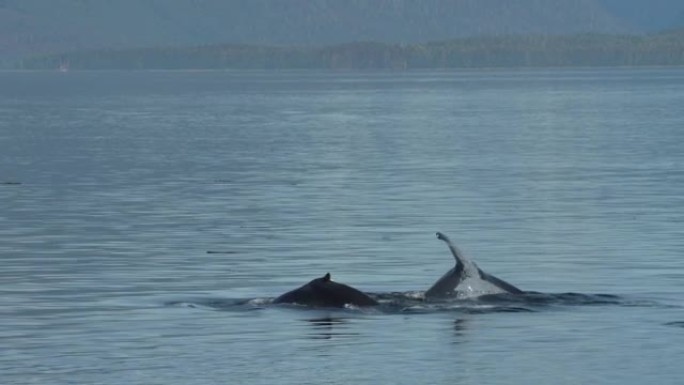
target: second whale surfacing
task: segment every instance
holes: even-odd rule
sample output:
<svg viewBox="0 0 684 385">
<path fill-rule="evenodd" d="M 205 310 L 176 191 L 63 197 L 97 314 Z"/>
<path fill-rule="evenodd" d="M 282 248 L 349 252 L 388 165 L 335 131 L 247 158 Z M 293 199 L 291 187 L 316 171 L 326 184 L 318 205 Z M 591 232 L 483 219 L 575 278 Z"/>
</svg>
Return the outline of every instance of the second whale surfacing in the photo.
<svg viewBox="0 0 684 385">
<path fill-rule="evenodd" d="M 488 295 L 503 294 L 526 294 L 522 290 L 498 278 L 479 269 L 475 263 L 469 259 L 443 234 L 438 232 L 436 237 L 446 243 L 455 259 L 456 265 L 446 273 L 425 292 L 423 298 L 428 301 L 436 301 L 453 298 L 460 299 L 471 299 Z M 273 300 L 273 304 L 294 304 L 312 307 L 329 307 L 342 308 L 348 306 L 362 307 L 375 306 L 380 304 L 377 300 L 365 293 L 348 285 L 332 281 L 329 272 L 325 276 L 314 279 L 302 286 L 281 295 Z"/>
<path fill-rule="evenodd" d="M 524 294 L 524 292 L 513 285 L 483 271 L 472 261 L 465 256 L 456 246 L 452 244 L 448 237 L 438 231 L 437 238 L 445 242 L 448 246 L 456 262 L 456 266 L 446 273 L 425 292 L 425 298 L 429 300 L 433 299 L 454 298 L 474 298 L 485 295 L 498 294 Z"/>
<path fill-rule="evenodd" d="M 321 308 L 356 309 L 374 307 L 373 312 L 379 311 L 385 313 L 421 313 L 446 310 L 484 312 L 536 311 L 539 307 L 552 304 L 583 305 L 609 305 L 622 304 L 623 300 L 619 296 L 608 294 L 561 293 L 555 294 L 523 291 L 511 284 L 481 270 L 474 262 L 469 259 L 442 233 L 437 233 L 437 238 L 446 243 L 455 260 L 455 265 L 426 291 L 388 292 L 365 293 L 353 287 L 333 281 L 329 273 L 275 298 L 262 298 L 217 300 L 213 298 L 199 301 L 189 301 L 185 300 L 169 302 L 170 305 L 209 307 L 221 309 L 260 308 L 264 305 L 275 304 L 293 304 L 309 308 Z"/>
<path fill-rule="evenodd" d="M 286 303 L 295 304 L 313 307 L 331 307 L 342 308 L 349 305 L 359 307 L 376 306 L 378 302 L 366 294 L 350 286 L 340 283 L 332 281 L 330 273 L 327 273 L 324 277 L 317 278 L 298 288 L 283 294 L 275 299 L 272 303 L 279 304 Z"/>
</svg>

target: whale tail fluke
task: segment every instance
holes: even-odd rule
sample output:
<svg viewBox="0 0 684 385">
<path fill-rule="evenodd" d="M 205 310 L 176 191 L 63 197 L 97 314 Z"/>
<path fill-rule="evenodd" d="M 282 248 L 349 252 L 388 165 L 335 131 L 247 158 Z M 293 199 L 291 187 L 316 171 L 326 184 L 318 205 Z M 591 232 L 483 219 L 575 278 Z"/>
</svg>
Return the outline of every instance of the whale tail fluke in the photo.
<svg viewBox="0 0 684 385">
<path fill-rule="evenodd" d="M 447 296 L 461 293 L 461 295 L 473 296 L 473 294 L 494 294 L 504 292 L 515 294 L 521 294 L 524 292 L 512 285 L 492 275 L 486 273 L 479 268 L 475 262 L 471 260 L 454 245 L 447 236 L 437 231 L 436 235 L 438 239 L 446 243 L 456 261 L 456 266 L 448 272 L 434 284 L 426 293 L 426 297 L 432 297 Z"/>
<path fill-rule="evenodd" d="M 447 245 L 456 261 L 462 263 L 467 269 L 470 265 L 474 265 L 474 263 L 467 259 L 462 252 L 462 251 L 455 246 L 446 235 L 440 232 L 437 232 L 436 235 L 438 239 L 444 241 Z"/>
</svg>

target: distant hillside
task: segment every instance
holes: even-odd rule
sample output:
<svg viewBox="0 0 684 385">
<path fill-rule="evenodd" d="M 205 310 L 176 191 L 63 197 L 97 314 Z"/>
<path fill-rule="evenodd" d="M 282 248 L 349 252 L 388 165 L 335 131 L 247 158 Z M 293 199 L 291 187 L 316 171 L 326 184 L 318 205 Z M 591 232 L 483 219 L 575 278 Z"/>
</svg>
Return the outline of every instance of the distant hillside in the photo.
<svg viewBox="0 0 684 385">
<path fill-rule="evenodd" d="M 673 31 L 645 36 L 584 34 L 568 36 L 475 37 L 423 44 L 391 44 L 375 42 L 350 43 L 323 47 L 238 45 L 219 45 L 182 48 L 174 47 L 143 49 L 89 51 L 39 57 L 21 62 L 20 69 L 56 69 L 62 65 L 68 65 L 70 69 L 102 70 L 121 69 L 131 70 L 152 69 L 332 69 L 355 70 L 359 69 L 394 70 L 456 68 L 609 66 L 684 65 L 684 30 Z"/>
<path fill-rule="evenodd" d="M 583 33 L 642 33 L 672 27 L 684 10 L 684 1 L 677 0 L 269 0 L 0 0 L 0 62 L 31 55 L 90 49 L 124 49 L 155 46 L 180 46 L 229 43 L 251 44 L 326 45 L 360 41 L 375 41 L 387 43 L 411 43 L 478 36 L 527 35 L 557 35 Z"/>
</svg>

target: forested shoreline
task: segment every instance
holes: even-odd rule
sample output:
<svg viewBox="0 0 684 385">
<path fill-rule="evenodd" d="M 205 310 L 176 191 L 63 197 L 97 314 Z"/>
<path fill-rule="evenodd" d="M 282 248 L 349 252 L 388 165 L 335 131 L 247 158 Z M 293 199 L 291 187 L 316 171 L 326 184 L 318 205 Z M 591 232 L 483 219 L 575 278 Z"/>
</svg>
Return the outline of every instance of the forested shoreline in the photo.
<svg viewBox="0 0 684 385">
<path fill-rule="evenodd" d="M 68 68 L 72 70 L 225 69 L 248 69 L 271 70 L 301 69 L 374 70 L 394 70 L 456 68 L 612 66 L 671 66 L 684 65 L 684 31 L 679 31 L 642 36 L 585 34 L 570 36 L 520 36 L 467 38 L 420 44 L 389 44 L 374 42 L 360 42 L 321 47 L 301 46 L 270 46 L 229 44 L 188 47 L 170 47 L 118 50 L 96 50 L 41 56 L 25 59 L 15 65 L 14 69 L 47 69 Z"/>
</svg>

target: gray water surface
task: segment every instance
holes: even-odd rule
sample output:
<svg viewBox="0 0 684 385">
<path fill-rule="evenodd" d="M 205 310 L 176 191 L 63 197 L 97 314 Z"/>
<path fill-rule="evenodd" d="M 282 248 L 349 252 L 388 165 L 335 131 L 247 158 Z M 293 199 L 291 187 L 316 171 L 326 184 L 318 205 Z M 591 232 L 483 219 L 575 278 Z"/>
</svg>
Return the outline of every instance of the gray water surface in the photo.
<svg viewBox="0 0 684 385">
<path fill-rule="evenodd" d="M 283 72 L 140 72 L 0 73 L 0 382 L 4 384 L 564 384 L 679 384 L 684 376 L 684 107 L 684 69 L 589 69 L 567 70 L 374 73 Z M 620 300 L 603 303 L 552 303 L 522 307 L 528 311 L 497 311 L 483 303 L 424 309 L 309 310 L 267 306 L 267 300 L 329 271 L 336 280 L 373 293 L 424 291 L 454 264 L 448 250 L 433 234 L 442 230 L 485 270 L 524 289 L 547 293 L 608 294 Z M 231 306 L 242 299 L 258 299 L 249 306 Z"/>
</svg>

